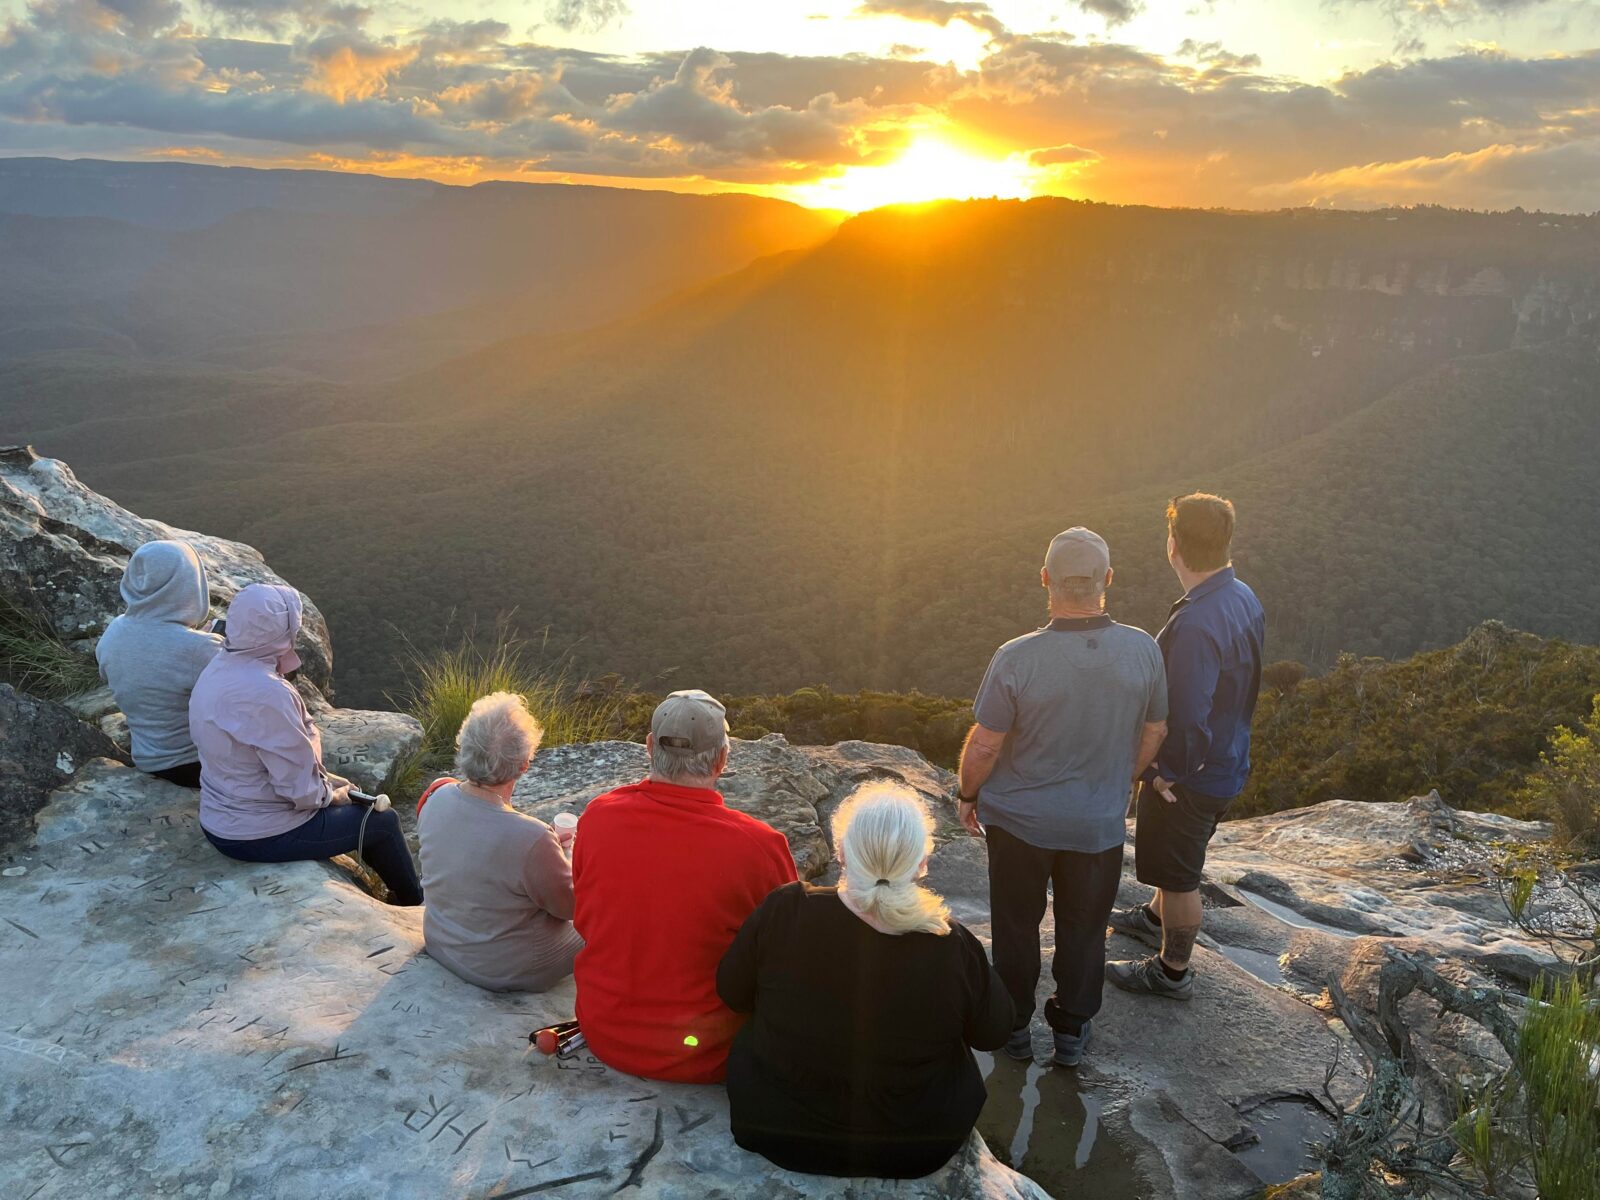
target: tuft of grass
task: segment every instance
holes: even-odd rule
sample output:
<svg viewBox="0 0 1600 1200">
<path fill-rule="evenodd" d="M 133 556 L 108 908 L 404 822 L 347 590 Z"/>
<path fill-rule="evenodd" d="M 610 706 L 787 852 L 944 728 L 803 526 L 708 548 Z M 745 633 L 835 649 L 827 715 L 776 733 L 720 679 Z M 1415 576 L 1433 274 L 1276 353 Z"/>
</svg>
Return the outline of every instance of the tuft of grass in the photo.
<svg viewBox="0 0 1600 1200">
<path fill-rule="evenodd" d="M 1546 1200 L 1591 1200 L 1600 1194 L 1600 1069 L 1600 1000 L 1575 976 L 1547 986 L 1542 980 L 1535 984 L 1518 1044 L 1517 1065 L 1526 1096 L 1528 1141 L 1538 1195 Z"/>
<path fill-rule="evenodd" d="M 1523 1023 L 1517 1035 L 1511 1067 L 1499 1074 L 1463 1085 L 1460 1114 L 1451 1130 L 1454 1142 L 1483 1189 L 1462 1195 L 1509 1196 L 1535 1193 L 1544 1200 L 1591 1200 L 1600 1195 L 1600 1026 L 1600 998 L 1579 974 L 1553 980 L 1542 976 L 1531 989 Z"/>
<path fill-rule="evenodd" d="M 59 701 L 97 686 L 100 682 L 94 662 L 66 646 L 43 618 L 0 596 L 0 681 L 9 683 L 19 690 L 46 699 Z"/>
<path fill-rule="evenodd" d="M 468 633 L 455 646 L 431 651 L 411 648 L 405 666 L 406 684 L 401 696 L 389 700 L 421 723 L 424 737 L 418 751 L 396 763 L 385 786 L 391 796 L 415 796 L 428 776 L 448 770 L 454 760 L 456 736 L 475 700 L 500 690 L 520 694 L 543 729 L 542 748 L 612 739 L 620 734 L 629 694 L 615 689 L 595 689 L 573 678 L 568 668 L 540 661 L 529 642 L 511 633 L 502 621 L 487 645 Z"/>
</svg>

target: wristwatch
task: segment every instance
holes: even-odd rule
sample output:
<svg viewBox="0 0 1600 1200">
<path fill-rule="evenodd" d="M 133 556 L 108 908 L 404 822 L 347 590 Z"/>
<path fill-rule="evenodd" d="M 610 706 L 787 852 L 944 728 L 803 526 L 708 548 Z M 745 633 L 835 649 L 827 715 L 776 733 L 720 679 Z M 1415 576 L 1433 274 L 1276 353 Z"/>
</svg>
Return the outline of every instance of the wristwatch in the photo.
<svg viewBox="0 0 1600 1200">
<path fill-rule="evenodd" d="M 979 797 L 975 796 L 969 797 L 959 792 L 959 789 L 957 798 L 960 803 L 973 804 L 977 803 Z"/>
</svg>

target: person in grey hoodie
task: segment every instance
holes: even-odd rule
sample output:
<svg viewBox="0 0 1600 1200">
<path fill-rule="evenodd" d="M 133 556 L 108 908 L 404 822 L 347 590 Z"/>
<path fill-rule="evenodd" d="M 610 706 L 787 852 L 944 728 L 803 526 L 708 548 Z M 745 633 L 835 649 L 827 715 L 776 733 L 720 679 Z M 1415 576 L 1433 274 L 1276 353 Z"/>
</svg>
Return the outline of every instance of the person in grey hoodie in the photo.
<svg viewBox="0 0 1600 1200">
<path fill-rule="evenodd" d="M 119 588 L 128 610 L 113 620 L 95 648 L 101 677 L 107 682 L 129 726 L 133 762 L 141 770 L 188 788 L 200 787 L 199 757 L 189 730 L 189 698 L 196 680 L 224 643 L 221 637 L 210 631 L 210 594 L 203 564 L 191 544 L 160 539 L 140 546 L 129 559 Z"/>
<path fill-rule="evenodd" d="M 327 771 L 321 762 L 321 736 L 295 686 L 285 677 L 301 665 L 293 646 L 301 627 L 303 601 L 292 587 L 257 583 L 243 588 L 229 604 L 224 649 L 206 666 L 190 697 L 189 722 L 202 767 L 199 818 L 204 835 L 221 853 L 244 862 L 273 863 L 325 859 L 354 851 L 378 874 L 398 905 L 421 905 L 423 892 L 396 812 L 351 807 L 351 782 Z"/>
</svg>

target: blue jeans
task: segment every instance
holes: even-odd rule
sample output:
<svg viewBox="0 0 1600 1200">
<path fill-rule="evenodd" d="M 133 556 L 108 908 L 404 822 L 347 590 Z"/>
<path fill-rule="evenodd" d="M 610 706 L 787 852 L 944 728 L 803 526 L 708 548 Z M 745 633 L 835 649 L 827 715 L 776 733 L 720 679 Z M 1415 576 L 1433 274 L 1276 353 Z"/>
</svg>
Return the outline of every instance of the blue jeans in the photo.
<svg viewBox="0 0 1600 1200">
<path fill-rule="evenodd" d="M 423 903 L 422 888 L 395 811 L 376 812 L 355 804 L 321 809 L 303 824 L 284 833 L 260 839 L 238 840 L 224 839 L 205 832 L 208 839 L 221 853 L 240 861 L 264 863 L 323 860 L 356 850 L 363 817 L 367 816 L 361 858 L 382 879 L 398 906 L 417 906 Z"/>
</svg>

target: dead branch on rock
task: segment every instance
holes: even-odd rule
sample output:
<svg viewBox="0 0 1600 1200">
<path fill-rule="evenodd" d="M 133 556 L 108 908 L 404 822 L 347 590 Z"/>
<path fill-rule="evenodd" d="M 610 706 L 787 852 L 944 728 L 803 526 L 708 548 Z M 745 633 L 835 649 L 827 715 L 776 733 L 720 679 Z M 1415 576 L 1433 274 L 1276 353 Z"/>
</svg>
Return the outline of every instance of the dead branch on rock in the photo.
<svg viewBox="0 0 1600 1200">
<path fill-rule="evenodd" d="M 1336 979 L 1329 979 L 1329 991 L 1335 1012 L 1367 1059 L 1367 1090 L 1353 1108 L 1345 1110 L 1332 1140 L 1324 1150 L 1323 1200 L 1373 1200 L 1380 1197 L 1439 1195 L 1476 1198 L 1488 1195 L 1474 1181 L 1452 1169 L 1459 1148 L 1449 1132 L 1429 1128 L 1424 1093 L 1418 1077 L 1425 1073 L 1442 1083 L 1417 1052 L 1400 1004 L 1416 990 L 1433 998 L 1444 1012 L 1460 1013 L 1482 1026 L 1514 1057 L 1517 1029 L 1494 989 L 1459 987 L 1417 956 L 1389 947 L 1378 977 L 1376 1019 L 1351 1001 Z"/>
<path fill-rule="evenodd" d="M 1328 983 L 1333 1007 L 1367 1060 L 1367 1088 L 1361 1099 L 1341 1116 L 1335 1135 L 1324 1149 L 1324 1200 L 1366 1200 L 1407 1196 L 1565 1200 L 1593 1200 L 1600 1192 L 1600 1085 L 1593 1065 L 1600 1050 L 1600 1017 L 1593 994 L 1570 971 L 1552 980 L 1541 977 L 1519 1007 L 1496 987 L 1464 987 L 1446 977 L 1424 958 L 1389 946 L 1378 973 L 1375 1014 L 1354 1004 L 1335 978 Z M 1420 1055 L 1400 1006 L 1418 992 L 1436 1001 L 1441 1015 L 1460 1014 L 1491 1035 L 1505 1055 L 1505 1063 L 1482 1075 L 1446 1079 Z M 1425 1100 L 1429 1096 L 1457 1097 L 1456 1110 L 1430 1122 Z"/>
<path fill-rule="evenodd" d="M 1527 867 L 1518 867 L 1512 862 L 1503 865 L 1495 874 L 1495 883 L 1500 899 L 1515 926 L 1524 933 L 1546 944 L 1558 959 L 1565 953 L 1575 957 L 1553 968 L 1553 972 L 1568 972 L 1591 981 L 1600 975 L 1600 947 L 1595 934 L 1600 930 L 1600 904 L 1565 871 L 1557 870 L 1555 874 L 1560 894 L 1567 896 L 1589 914 L 1589 931 L 1585 933 L 1569 933 L 1558 930 L 1552 917 L 1536 918 L 1529 909 L 1539 872 Z"/>
</svg>

